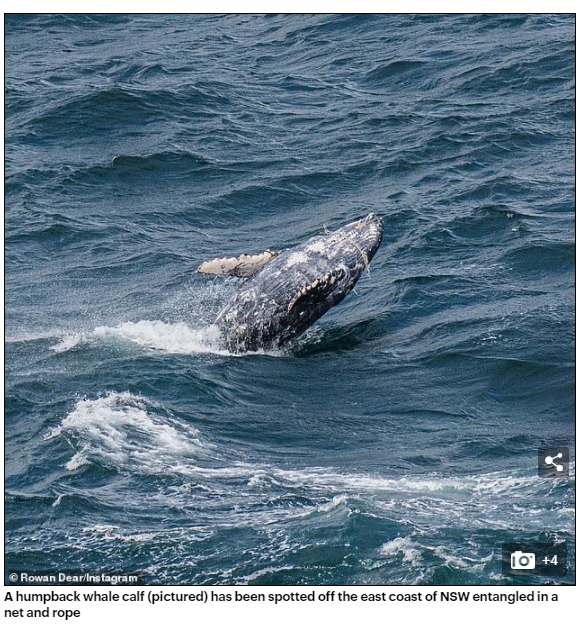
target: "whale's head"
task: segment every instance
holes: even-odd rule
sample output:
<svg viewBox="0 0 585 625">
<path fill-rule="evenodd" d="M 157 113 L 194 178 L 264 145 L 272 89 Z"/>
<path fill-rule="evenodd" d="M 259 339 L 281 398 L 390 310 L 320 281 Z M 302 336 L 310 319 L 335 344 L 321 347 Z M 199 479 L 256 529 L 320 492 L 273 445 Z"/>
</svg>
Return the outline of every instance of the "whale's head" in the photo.
<svg viewBox="0 0 585 625">
<path fill-rule="evenodd" d="M 334 231 L 328 231 L 309 240 L 306 244 L 298 246 L 283 253 L 281 258 L 270 267 L 276 274 L 276 283 L 284 284 L 283 276 L 286 271 L 287 297 L 292 296 L 287 305 L 285 314 L 281 319 L 282 325 L 295 330 L 308 326 L 328 310 L 346 297 L 352 290 L 364 271 L 368 269 L 371 261 L 379 247 L 383 236 L 383 222 L 381 218 L 371 213 L 364 218 L 350 223 Z M 265 275 L 271 275 L 270 271 Z"/>
<path fill-rule="evenodd" d="M 348 224 L 334 231 L 326 231 L 325 234 L 311 239 L 305 247 L 308 257 L 305 269 L 316 276 L 309 289 L 313 294 L 312 298 L 305 298 L 306 303 L 320 313 L 322 309 L 327 309 L 339 302 L 351 291 L 362 274 L 367 269 L 381 243 L 383 235 L 383 220 L 371 212 L 366 217 Z"/>
</svg>

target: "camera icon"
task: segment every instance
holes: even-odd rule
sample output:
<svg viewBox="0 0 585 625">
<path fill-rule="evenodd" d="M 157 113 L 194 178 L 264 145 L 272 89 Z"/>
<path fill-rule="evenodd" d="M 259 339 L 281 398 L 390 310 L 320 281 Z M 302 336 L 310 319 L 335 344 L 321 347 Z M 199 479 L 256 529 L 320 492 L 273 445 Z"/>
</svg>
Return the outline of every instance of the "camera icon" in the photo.
<svg viewBox="0 0 585 625">
<path fill-rule="evenodd" d="M 567 575 L 567 542 L 554 543 L 537 542 L 531 543 L 502 543 L 502 575 L 521 576 L 531 576 L 540 575 L 550 577 Z"/>
<path fill-rule="evenodd" d="M 517 570 L 530 570 L 535 569 L 536 565 L 536 555 L 533 553 L 529 553 L 520 551 L 516 551 L 511 554 L 511 568 Z"/>
</svg>

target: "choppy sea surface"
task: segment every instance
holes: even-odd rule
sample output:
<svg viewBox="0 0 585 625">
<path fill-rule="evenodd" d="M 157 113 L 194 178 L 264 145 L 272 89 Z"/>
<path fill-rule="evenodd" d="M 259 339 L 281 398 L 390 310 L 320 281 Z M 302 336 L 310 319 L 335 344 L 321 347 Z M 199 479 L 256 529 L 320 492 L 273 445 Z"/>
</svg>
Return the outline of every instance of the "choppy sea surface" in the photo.
<svg viewBox="0 0 585 625">
<path fill-rule="evenodd" d="M 574 583 L 574 463 L 568 479 L 537 478 L 536 449 L 543 445 L 575 445 L 575 24 L 573 15 L 325 16 L 32 15 L 6 17 L 5 309 L 6 571 L 141 573 L 148 584 L 443 584 Z M 237 286 L 237 279 L 196 275 L 197 265 L 212 257 L 288 247 L 371 212 L 384 216 L 386 236 L 370 270 L 351 295 L 290 346 L 276 353 L 230 357 L 215 344 L 208 325 Z M 501 543 L 567 540 L 570 574 L 563 578 L 505 578 L 501 572 Z"/>
</svg>

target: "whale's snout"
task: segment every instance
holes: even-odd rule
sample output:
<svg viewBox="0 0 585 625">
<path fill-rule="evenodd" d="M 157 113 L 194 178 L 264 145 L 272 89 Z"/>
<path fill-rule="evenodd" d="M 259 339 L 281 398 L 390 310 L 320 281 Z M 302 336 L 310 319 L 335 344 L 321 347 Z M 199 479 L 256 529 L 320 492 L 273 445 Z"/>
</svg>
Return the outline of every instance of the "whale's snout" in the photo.
<svg viewBox="0 0 585 625">
<path fill-rule="evenodd" d="M 350 237 L 352 241 L 367 257 L 368 263 L 372 259 L 379 247 L 383 237 L 384 229 L 383 219 L 371 212 L 364 218 L 346 225 L 340 230 L 345 236 Z"/>
<path fill-rule="evenodd" d="M 381 238 L 383 234 L 383 227 L 384 229 L 383 219 L 373 213 L 369 213 L 363 221 L 365 227 L 373 230 Z"/>
</svg>

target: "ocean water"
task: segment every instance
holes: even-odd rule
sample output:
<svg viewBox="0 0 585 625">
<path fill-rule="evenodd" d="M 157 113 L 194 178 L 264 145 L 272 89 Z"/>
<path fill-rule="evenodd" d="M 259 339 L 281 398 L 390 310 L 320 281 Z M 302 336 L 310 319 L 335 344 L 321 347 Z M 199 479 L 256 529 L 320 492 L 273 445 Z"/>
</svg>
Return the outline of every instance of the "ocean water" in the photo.
<svg viewBox="0 0 585 625">
<path fill-rule="evenodd" d="M 503 578 L 499 553 L 503 542 L 568 541 L 569 575 L 545 583 L 575 583 L 574 463 L 568 479 L 538 479 L 535 450 L 542 445 L 575 445 L 575 23 L 573 15 L 324 16 L 37 15 L 6 18 L 5 314 L 6 571 L 140 573 L 148 584 L 494 584 L 543 582 L 543 578 Z M 291 345 L 277 353 L 231 356 L 221 350 L 208 326 L 239 281 L 195 274 L 200 262 L 218 256 L 288 247 L 372 212 L 384 217 L 386 235 L 379 252 L 352 294 Z"/>
</svg>

